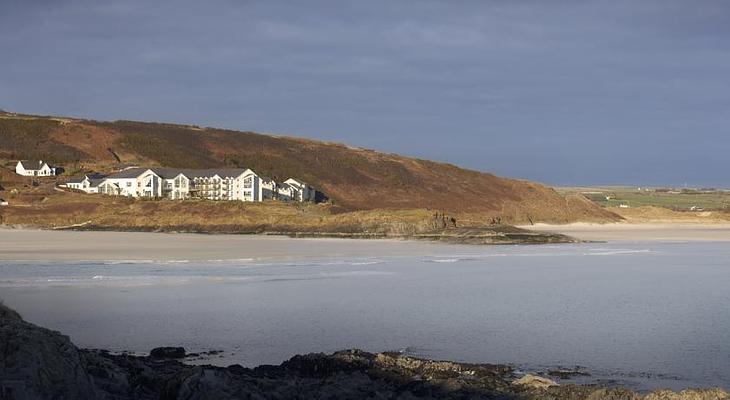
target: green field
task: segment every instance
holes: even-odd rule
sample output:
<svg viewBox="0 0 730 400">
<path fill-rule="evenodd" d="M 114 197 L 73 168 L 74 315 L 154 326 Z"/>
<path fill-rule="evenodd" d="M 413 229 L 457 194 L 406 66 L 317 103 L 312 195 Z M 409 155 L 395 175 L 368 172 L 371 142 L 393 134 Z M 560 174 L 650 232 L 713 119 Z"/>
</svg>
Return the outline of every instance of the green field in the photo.
<svg viewBox="0 0 730 400">
<path fill-rule="evenodd" d="M 569 193 L 579 193 L 603 207 L 618 207 L 622 205 L 630 207 L 638 207 L 651 206 L 662 207 L 679 211 L 688 211 L 693 209 L 697 211 L 706 210 L 725 210 L 730 209 L 730 191 L 715 190 L 673 189 L 654 189 L 622 187 L 562 187 L 555 189 L 564 194 Z"/>
</svg>

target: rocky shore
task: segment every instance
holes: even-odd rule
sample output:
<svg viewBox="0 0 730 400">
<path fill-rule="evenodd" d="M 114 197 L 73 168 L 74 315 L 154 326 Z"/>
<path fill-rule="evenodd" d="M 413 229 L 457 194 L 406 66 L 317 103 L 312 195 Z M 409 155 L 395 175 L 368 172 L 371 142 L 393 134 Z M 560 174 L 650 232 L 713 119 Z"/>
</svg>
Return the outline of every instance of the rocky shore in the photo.
<svg viewBox="0 0 730 400">
<path fill-rule="evenodd" d="M 252 230 L 248 228 L 234 225 L 228 226 L 218 226 L 214 228 L 198 226 L 180 226 L 161 228 L 113 228 L 88 224 L 89 225 L 66 227 L 57 230 L 92 231 L 151 232 L 176 233 L 221 234 L 261 235 L 284 236 L 295 238 L 330 238 L 353 239 L 395 239 L 429 241 L 456 244 L 488 245 L 493 244 L 540 244 L 577 243 L 582 241 L 573 237 L 559 233 L 534 231 L 509 225 L 500 225 L 480 227 L 457 227 L 405 233 L 373 231 L 341 231 L 303 230 Z"/>
<path fill-rule="evenodd" d="M 158 348 L 146 357 L 111 354 L 107 351 L 78 349 L 65 335 L 26 322 L 12 310 L 0 304 L 0 398 L 5 399 L 308 399 L 533 399 L 576 399 L 717 400 L 730 398 L 728 393 L 720 389 L 686 390 L 681 392 L 659 391 L 643 394 L 622 388 L 607 388 L 590 385 L 560 385 L 544 377 L 517 374 L 511 367 L 503 365 L 471 364 L 418 359 L 394 353 L 373 354 L 357 350 L 349 350 L 328 354 L 313 354 L 296 356 L 278 366 L 262 366 L 251 369 L 236 365 L 225 368 L 209 366 L 191 366 L 176 360 L 184 355 L 184 348 Z"/>
</svg>

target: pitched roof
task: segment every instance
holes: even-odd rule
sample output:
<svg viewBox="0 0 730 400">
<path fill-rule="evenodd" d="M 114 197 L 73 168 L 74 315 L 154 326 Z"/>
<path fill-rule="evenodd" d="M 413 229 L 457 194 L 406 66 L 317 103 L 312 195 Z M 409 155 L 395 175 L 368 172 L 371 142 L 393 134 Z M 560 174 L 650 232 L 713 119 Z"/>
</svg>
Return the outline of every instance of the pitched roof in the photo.
<svg viewBox="0 0 730 400">
<path fill-rule="evenodd" d="M 126 169 L 116 173 L 112 174 L 107 177 L 109 179 L 125 179 L 136 178 L 142 174 L 150 168 L 142 168 L 136 167 L 138 168 L 132 168 Z"/>
<path fill-rule="evenodd" d="M 27 170 L 37 170 L 41 168 L 42 168 L 43 164 L 46 164 L 43 161 L 39 160 L 21 160 L 19 161 L 23 168 Z"/>
<path fill-rule="evenodd" d="M 73 177 L 68 180 L 67 183 L 82 183 L 85 179 L 89 179 L 90 183 L 91 182 L 95 180 L 100 181 L 106 178 L 106 176 L 102 174 L 96 173 L 91 173 L 87 174 Z"/>
<path fill-rule="evenodd" d="M 185 169 L 160 167 L 146 168 L 136 167 L 138 168 L 131 168 L 109 175 L 108 178 L 117 179 L 121 179 L 136 178 L 148 170 L 152 171 L 163 179 L 171 179 L 181 174 L 182 174 L 189 178 L 197 178 L 212 177 L 216 175 L 224 178 L 229 177 L 237 177 L 244 173 L 247 169 L 245 168 L 229 168 L 207 169 Z"/>
<path fill-rule="evenodd" d="M 157 167 L 151 168 L 150 169 L 163 179 L 170 179 L 174 178 L 182 173 L 184 174 L 185 169 Z"/>
<path fill-rule="evenodd" d="M 308 184 L 304 182 L 294 178 L 288 178 L 285 182 L 293 181 L 298 186 L 308 186 Z"/>
<path fill-rule="evenodd" d="M 84 176 L 79 176 L 68 179 L 66 183 L 81 183 L 87 178 L 84 174 Z"/>
<path fill-rule="evenodd" d="M 88 180 L 90 181 L 90 187 L 96 187 L 100 185 L 101 183 L 105 181 L 105 178 L 96 178 Z"/>
<path fill-rule="evenodd" d="M 181 170 L 185 175 L 190 178 L 195 178 L 212 177 L 216 175 L 224 178 L 229 177 L 237 177 L 244 173 L 248 169 L 242 168 L 220 168 L 216 169 L 193 169 Z"/>
<path fill-rule="evenodd" d="M 89 173 L 85 175 L 85 176 L 91 180 L 92 179 L 98 179 L 105 178 L 106 176 L 106 175 L 99 173 Z"/>
</svg>

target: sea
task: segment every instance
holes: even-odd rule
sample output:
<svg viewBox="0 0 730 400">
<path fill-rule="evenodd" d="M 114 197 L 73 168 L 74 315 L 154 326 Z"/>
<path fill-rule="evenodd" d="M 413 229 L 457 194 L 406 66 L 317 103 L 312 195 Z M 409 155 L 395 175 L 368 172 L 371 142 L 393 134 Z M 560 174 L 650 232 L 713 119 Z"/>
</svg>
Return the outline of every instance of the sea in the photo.
<svg viewBox="0 0 730 400">
<path fill-rule="evenodd" d="M 513 365 L 517 373 L 543 373 L 554 369 L 579 370 L 589 374 L 573 380 L 649 390 L 657 388 L 720 387 L 730 390 L 730 244 L 713 242 L 614 242 L 555 245 L 486 246 L 437 246 L 418 255 L 378 255 L 377 246 L 371 255 L 346 256 L 347 252 L 327 257 L 203 260 L 150 260 L 0 261 L 0 299 L 23 315 L 26 320 L 67 334 L 80 347 L 143 354 L 158 346 L 184 346 L 188 351 L 207 354 L 189 362 L 222 365 L 239 364 L 250 367 L 265 364 L 278 364 L 296 354 L 357 348 L 372 352 L 397 351 L 411 356 L 477 363 L 501 363 Z M 313 242 L 312 246 L 330 246 L 332 241 Z"/>
</svg>

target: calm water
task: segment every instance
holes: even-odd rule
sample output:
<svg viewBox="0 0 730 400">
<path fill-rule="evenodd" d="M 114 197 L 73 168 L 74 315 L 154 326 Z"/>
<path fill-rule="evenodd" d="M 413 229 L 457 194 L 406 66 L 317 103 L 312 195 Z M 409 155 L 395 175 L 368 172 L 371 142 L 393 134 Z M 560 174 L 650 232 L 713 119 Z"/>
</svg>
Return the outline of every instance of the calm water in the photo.
<svg viewBox="0 0 730 400">
<path fill-rule="evenodd" d="M 638 388 L 704 386 L 730 387 L 730 245 L 719 243 L 624 243 L 539 246 L 452 247 L 438 247 L 436 252 L 415 257 L 372 257 L 266 261 L 249 260 L 196 262 L 0 262 L 0 297 L 31 321 L 64 332 L 80 346 L 143 352 L 160 345 L 182 345 L 190 351 L 224 349 L 223 356 L 208 361 L 218 364 L 240 363 L 247 366 L 280 362 L 297 353 L 328 351 L 356 347 L 371 351 L 400 350 L 416 356 L 474 362 L 504 362 L 527 370 L 581 365 L 593 373 L 592 379 L 613 379 Z"/>
</svg>

